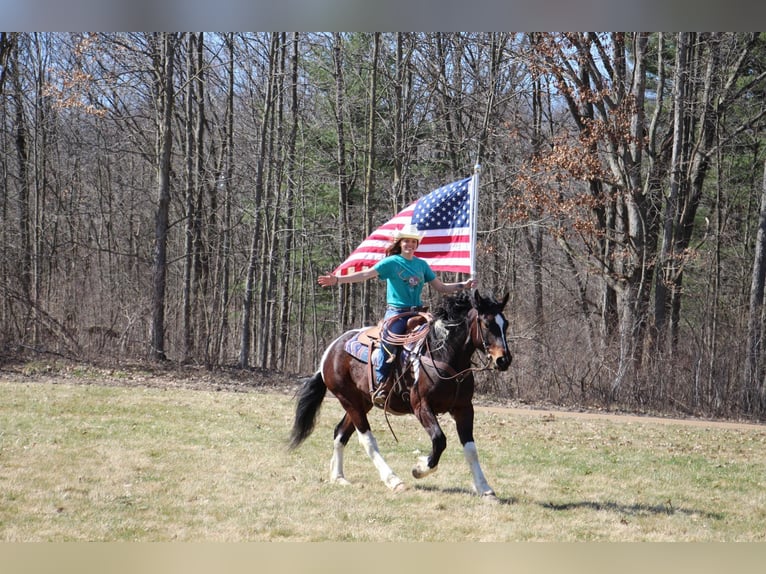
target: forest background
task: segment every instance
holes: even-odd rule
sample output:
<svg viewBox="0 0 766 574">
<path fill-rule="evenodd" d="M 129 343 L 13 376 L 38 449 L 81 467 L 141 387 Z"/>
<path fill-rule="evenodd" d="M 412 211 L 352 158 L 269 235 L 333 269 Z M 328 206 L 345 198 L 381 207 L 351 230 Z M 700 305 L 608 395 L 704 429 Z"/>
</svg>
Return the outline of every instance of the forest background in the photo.
<svg viewBox="0 0 766 574">
<path fill-rule="evenodd" d="M 186 363 L 300 374 L 312 372 L 326 344 L 343 330 L 379 319 L 383 308 L 383 286 L 374 282 L 325 290 L 316 285 L 316 275 L 332 270 L 374 229 L 415 199 L 446 183 L 471 175 L 477 161 L 481 166 L 477 274 L 482 291 L 512 294 L 507 310 L 515 359 L 509 374 L 480 376 L 480 392 L 521 401 L 763 420 L 766 416 L 766 363 L 762 346 L 766 268 L 766 169 L 763 128 L 766 121 L 766 35 L 761 33 L 1 33 L 0 38 L 0 359 L 7 361 L 52 354 L 83 361 Z"/>
</svg>

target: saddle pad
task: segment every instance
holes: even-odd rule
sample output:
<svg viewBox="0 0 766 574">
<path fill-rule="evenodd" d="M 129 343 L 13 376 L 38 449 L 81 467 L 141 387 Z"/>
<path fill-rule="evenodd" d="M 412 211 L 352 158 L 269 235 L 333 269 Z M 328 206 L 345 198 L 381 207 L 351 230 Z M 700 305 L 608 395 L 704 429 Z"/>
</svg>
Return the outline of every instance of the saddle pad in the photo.
<svg viewBox="0 0 766 574">
<path fill-rule="evenodd" d="M 360 339 L 360 336 L 363 340 L 363 333 L 360 333 L 351 338 L 345 343 L 344 348 L 351 356 L 360 361 L 367 363 L 369 358 L 370 347 Z M 405 365 L 410 354 L 414 349 L 408 345 L 400 349 L 399 356 L 399 363 Z"/>
<path fill-rule="evenodd" d="M 370 347 L 365 343 L 359 340 L 363 332 L 363 331 L 354 335 L 354 336 L 345 343 L 345 350 L 353 357 L 363 362 L 368 362 Z"/>
</svg>

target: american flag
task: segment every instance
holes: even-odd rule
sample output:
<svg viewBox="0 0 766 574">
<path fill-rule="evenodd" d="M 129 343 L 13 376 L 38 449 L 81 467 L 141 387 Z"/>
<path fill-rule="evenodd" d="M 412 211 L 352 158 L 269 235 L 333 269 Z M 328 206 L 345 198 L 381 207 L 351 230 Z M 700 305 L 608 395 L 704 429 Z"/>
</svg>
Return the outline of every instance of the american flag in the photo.
<svg viewBox="0 0 766 574">
<path fill-rule="evenodd" d="M 474 180 L 470 177 L 443 186 L 409 205 L 390 220 L 378 228 L 369 236 L 332 273 L 336 275 L 344 275 L 371 267 L 385 256 L 385 249 L 390 244 L 395 232 L 408 223 L 415 225 L 424 235 L 415 255 L 427 261 L 433 270 L 467 273 L 471 273 L 471 210 Z"/>
</svg>

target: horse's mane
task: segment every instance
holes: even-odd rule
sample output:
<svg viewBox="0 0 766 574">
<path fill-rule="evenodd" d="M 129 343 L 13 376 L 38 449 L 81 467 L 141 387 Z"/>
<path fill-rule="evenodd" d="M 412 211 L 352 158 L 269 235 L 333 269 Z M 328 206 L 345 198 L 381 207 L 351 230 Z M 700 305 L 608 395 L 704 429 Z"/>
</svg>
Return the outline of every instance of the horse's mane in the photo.
<svg viewBox="0 0 766 574">
<path fill-rule="evenodd" d="M 445 343 L 450 335 L 458 333 L 465 324 L 465 318 L 473 306 L 470 294 L 463 290 L 455 295 L 444 296 L 432 312 L 433 318 L 432 329 L 431 334 L 435 342 Z"/>
<path fill-rule="evenodd" d="M 437 307 L 434 309 L 433 314 L 435 320 L 440 320 L 449 323 L 453 323 L 464 320 L 468 312 L 472 307 L 472 301 L 469 293 L 462 291 L 454 295 L 444 296 Z"/>
</svg>

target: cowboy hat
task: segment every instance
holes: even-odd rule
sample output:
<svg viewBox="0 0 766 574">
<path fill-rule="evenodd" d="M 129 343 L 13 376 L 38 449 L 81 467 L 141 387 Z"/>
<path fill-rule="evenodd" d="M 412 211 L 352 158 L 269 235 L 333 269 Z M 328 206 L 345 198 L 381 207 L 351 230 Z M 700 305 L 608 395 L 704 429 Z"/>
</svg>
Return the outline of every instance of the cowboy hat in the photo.
<svg viewBox="0 0 766 574">
<path fill-rule="evenodd" d="M 396 241 L 400 239 L 407 238 L 415 239 L 420 242 L 423 238 L 423 234 L 419 231 L 415 225 L 410 224 L 406 224 L 399 230 L 395 231 L 393 239 Z"/>
</svg>

